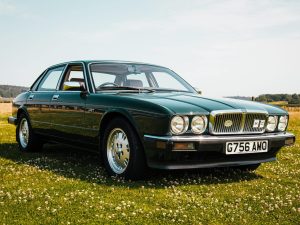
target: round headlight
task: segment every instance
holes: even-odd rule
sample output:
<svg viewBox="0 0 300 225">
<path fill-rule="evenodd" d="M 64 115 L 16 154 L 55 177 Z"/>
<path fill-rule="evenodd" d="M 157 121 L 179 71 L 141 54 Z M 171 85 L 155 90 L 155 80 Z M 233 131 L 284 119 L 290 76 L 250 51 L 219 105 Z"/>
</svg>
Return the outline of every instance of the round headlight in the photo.
<svg viewBox="0 0 300 225">
<path fill-rule="evenodd" d="M 201 134 L 206 130 L 207 122 L 207 117 L 205 116 L 196 116 L 194 117 L 193 118 L 191 124 L 191 128 L 193 133 L 197 134 Z"/>
<path fill-rule="evenodd" d="M 269 116 L 266 129 L 268 132 L 272 132 L 276 129 L 277 125 L 277 116 Z"/>
<path fill-rule="evenodd" d="M 286 116 L 281 116 L 279 120 L 278 126 L 278 130 L 281 131 L 285 131 L 288 123 L 288 117 Z"/>
<path fill-rule="evenodd" d="M 188 117 L 186 117 L 176 116 L 172 118 L 171 123 L 171 130 L 173 134 L 181 134 L 187 131 L 189 123 L 189 121 Z"/>
</svg>

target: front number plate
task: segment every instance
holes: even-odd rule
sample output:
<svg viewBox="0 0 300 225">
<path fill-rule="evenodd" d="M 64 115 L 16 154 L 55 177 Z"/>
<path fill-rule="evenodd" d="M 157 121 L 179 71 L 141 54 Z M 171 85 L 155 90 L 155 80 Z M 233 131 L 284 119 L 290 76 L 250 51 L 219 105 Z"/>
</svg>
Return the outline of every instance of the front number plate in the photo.
<svg viewBox="0 0 300 225">
<path fill-rule="evenodd" d="M 268 141 L 266 140 L 261 140 L 259 141 L 242 141 L 230 142 L 226 142 L 226 153 L 227 155 L 232 154 L 241 154 L 254 153 L 267 152 L 268 150 Z"/>
</svg>

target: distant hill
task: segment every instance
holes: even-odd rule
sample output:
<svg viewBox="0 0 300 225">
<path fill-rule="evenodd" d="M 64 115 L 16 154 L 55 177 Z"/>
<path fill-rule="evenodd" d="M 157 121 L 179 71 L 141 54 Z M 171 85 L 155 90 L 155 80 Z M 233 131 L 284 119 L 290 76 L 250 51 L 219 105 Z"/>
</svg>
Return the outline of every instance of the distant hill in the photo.
<svg viewBox="0 0 300 225">
<path fill-rule="evenodd" d="M 229 96 L 226 98 L 230 98 L 242 100 L 247 100 L 251 101 L 252 99 L 252 97 L 244 96 Z"/>
<path fill-rule="evenodd" d="M 19 86 L 5 85 L 0 85 L 0 97 L 5 98 L 13 98 L 15 97 L 22 92 L 24 92 L 24 90 L 28 90 L 30 88 L 26 87 Z"/>
</svg>

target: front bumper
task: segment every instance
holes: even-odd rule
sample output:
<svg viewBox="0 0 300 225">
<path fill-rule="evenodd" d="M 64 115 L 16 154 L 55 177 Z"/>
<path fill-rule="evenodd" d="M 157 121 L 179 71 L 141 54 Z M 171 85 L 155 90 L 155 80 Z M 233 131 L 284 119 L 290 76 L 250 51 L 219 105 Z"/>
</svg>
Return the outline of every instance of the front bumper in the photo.
<svg viewBox="0 0 300 225">
<path fill-rule="evenodd" d="M 277 160 L 276 159 L 276 155 L 280 148 L 286 145 L 292 145 L 295 141 L 295 137 L 292 133 L 284 132 L 279 133 L 268 133 L 256 135 L 239 135 L 217 136 L 208 135 L 190 136 L 162 136 L 144 135 L 144 144 L 147 157 L 148 165 L 153 168 L 168 169 L 179 169 L 202 168 L 214 167 L 235 166 L 254 164 Z M 239 141 L 254 141 L 256 140 L 268 140 L 268 152 L 262 153 L 256 153 L 232 155 L 225 155 L 225 148 L 226 142 Z M 193 143 L 195 149 L 183 149 L 179 150 L 174 148 L 175 143 Z"/>
<path fill-rule="evenodd" d="M 11 116 L 9 117 L 8 118 L 8 123 L 15 125 L 17 124 L 17 118 Z"/>
</svg>

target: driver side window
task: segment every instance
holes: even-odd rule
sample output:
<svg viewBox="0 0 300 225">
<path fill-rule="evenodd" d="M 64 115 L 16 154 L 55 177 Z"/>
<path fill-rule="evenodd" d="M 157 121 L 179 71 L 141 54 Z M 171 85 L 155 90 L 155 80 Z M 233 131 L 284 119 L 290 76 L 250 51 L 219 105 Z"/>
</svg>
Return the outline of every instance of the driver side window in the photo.
<svg viewBox="0 0 300 225">
<path fill-rule="evenodd" d="M 64 91 L 80 91 L 80 87 L 83 86 L 85 87 L 85 83 L 83 69 L 82 65 L 71 65 L 67 69 L 62 82 L 59 90 Z M 73 86 L 79 86 L 77 87 L 73 88 L 75 87 Z"/>
</svg>

